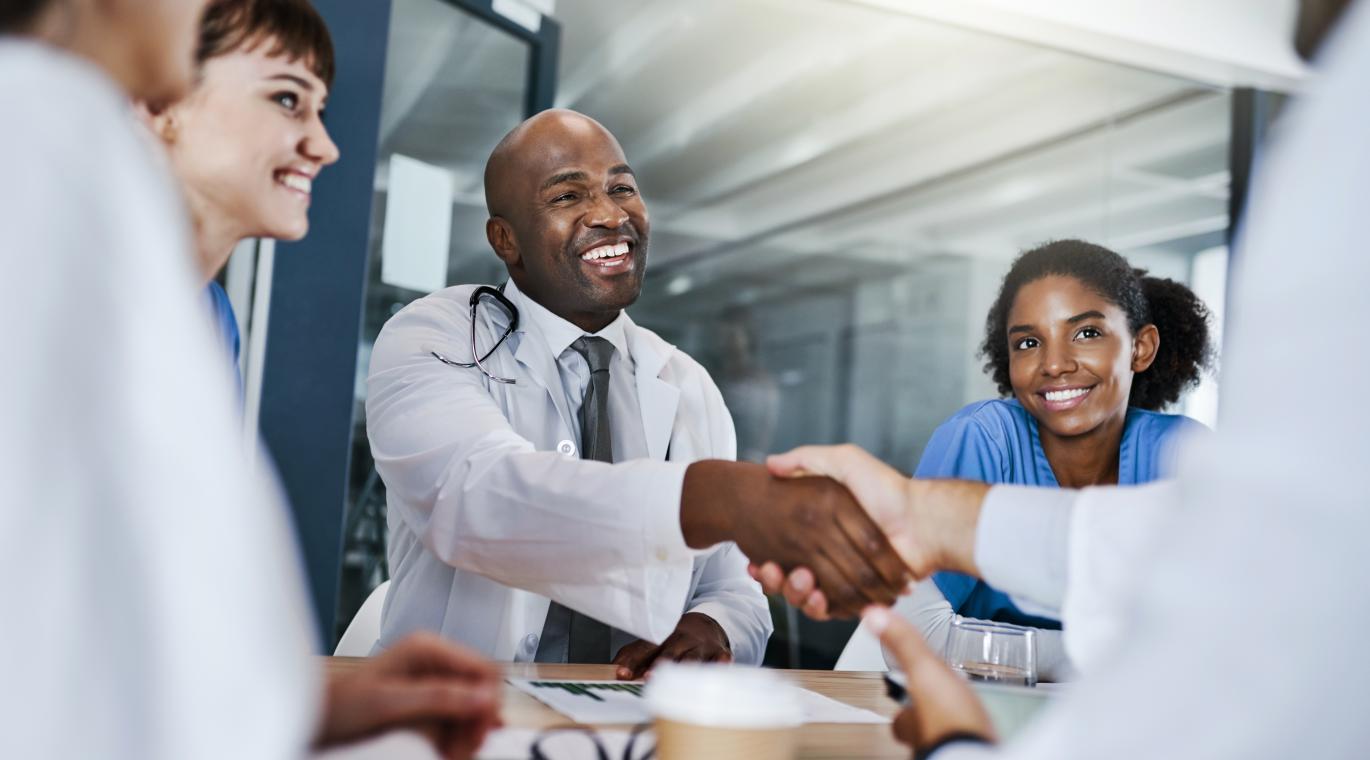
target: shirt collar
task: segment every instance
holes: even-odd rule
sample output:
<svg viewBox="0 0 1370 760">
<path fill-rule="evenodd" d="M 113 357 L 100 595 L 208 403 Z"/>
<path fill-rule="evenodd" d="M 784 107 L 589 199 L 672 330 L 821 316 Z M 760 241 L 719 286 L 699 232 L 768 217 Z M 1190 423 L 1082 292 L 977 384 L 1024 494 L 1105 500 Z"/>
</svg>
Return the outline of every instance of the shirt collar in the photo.
<svg viewBox="0 0 1370 760">
<path fill-rule="evenodd" d="M 506 283 L 504 293 L 520 311 L 520 332 L 531 330 L 538 332 L 543 337 L 555 358 L 559 357 L 578 339 L 587 333 L 579 327 L 551 312 L 519 289 L 511 278 Z M 625 326 L 632 324 L 625 311 L 621 310 L 616 318 L 608 325 L 592 335 L 606 339 L 613 345 L 620 356 L 626 359 L 630 357 Z"/>
</svg>

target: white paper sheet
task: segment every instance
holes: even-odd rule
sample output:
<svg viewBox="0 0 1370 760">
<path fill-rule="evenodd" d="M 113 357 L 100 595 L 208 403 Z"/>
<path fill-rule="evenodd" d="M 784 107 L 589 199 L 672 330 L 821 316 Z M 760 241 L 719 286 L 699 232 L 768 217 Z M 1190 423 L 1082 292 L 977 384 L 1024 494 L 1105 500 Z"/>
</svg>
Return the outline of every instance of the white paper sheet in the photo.
<svg viewBox="0 0 1370 760">
<path fill-rule="evenodd" d="M 858 708 L 809 690 L 800 688 L 799 692 L 805 723 L 887 724 L 891 719 L 879 715 L 869 710 Z"/>
<path fill-rule="evenodd" d="M 651 721 L 651 717 L 641 696 L 642 682 L 509 679 L 508 683 L 578 723 L 587 724 L 637 724 Z M 889 719 L 868 710 L 854 707 L 809 690 L 795 687 L 799 693 L 805 723 L 845 723 L 878 724 L 888 723 Z"/>
</svg>

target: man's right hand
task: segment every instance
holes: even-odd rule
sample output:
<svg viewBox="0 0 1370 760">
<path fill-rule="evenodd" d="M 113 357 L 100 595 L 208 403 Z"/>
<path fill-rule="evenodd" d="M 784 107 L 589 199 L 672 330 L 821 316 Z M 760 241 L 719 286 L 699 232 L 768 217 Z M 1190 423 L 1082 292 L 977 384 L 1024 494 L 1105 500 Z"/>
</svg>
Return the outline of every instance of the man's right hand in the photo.
<svg viewBox="0 0 1370 760">
<path fill-rule="evenodd" d="M 682 490 L 681 525 L 688 546 L 700 548 L 731 540 L 755 563 L 770 562 L 786 570 L 808 567 L 826 596 L 827 613 L 842 617 L 855 617 L 868 604 L 891 605 L 911 581 L 910 572 L 882 531 L 842 485 L 827 477 L 776 478 L 760 465 L 708 459 L 689 465 Z"/>
<path fill-rule="evenodd" d="M 976 576 L 980 575 L 974 561 L 975 534 L 981 505 L 989 487 L 983 483 L 949 480 L 911 480 L 858 447 L 850 444 L 838 446 L 808 446 L 768 458 L 769 471 L 782 477 L 823 475 L 845 485 L 879 526 L 917 579 L 921 580 L 937 570 L 953 570 Z M 833 604 L 809 567 L 786 568 L 775 562 L 754 562 L 750 571 L 768 593 L 779 593 L 808 616 L 819 620 L 833 616 Z"/>
</svg>

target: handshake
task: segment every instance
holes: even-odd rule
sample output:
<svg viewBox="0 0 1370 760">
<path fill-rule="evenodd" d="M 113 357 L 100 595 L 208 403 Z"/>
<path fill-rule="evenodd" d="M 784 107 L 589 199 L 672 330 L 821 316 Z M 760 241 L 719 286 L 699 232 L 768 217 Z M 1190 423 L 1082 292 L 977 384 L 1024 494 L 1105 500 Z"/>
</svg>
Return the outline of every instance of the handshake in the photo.
<svg viewBox="0 0 1370 760">
<path fill-rule="evenodd" d="M 973 543 L 979 504 L 987 486 L 959 481 L 915 481 L 907 478 L 854 445 L 826 447 L 804 447 L 769 459 L 766 468 L 753 464 L 712 460 L 696 462 L 687 469 L 681 500 L 681 527 L 687 544 L 698 549 L 731 539 L 752 562 L 751 573 L 769 593 L 783 592 L 787 600 L 813 618 L 856 617 L 869 605 L 890 606 L 913 582 L 943 568 L 973 573 Z"/>
</svg>

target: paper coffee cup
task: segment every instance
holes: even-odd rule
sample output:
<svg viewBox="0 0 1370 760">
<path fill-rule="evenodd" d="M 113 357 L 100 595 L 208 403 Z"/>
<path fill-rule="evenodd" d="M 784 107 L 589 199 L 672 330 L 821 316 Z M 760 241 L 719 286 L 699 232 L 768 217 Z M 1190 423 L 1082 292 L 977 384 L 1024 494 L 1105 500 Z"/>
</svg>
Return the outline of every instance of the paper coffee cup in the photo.
<svg viewBox="0 0 1370 760">
<path fill-rule="evenodd" d="M 788 760 L 796 756 L 799 728 L 804 720 L 796 688 L 774 672 L 757 668 L 712 664 L 662 664 L 653 670 L 644 695 L 649 710 L 653 713 L 658 755 L 662 760 L 694 760 L 700 758 L 715 760 Z"/>
</svg>

